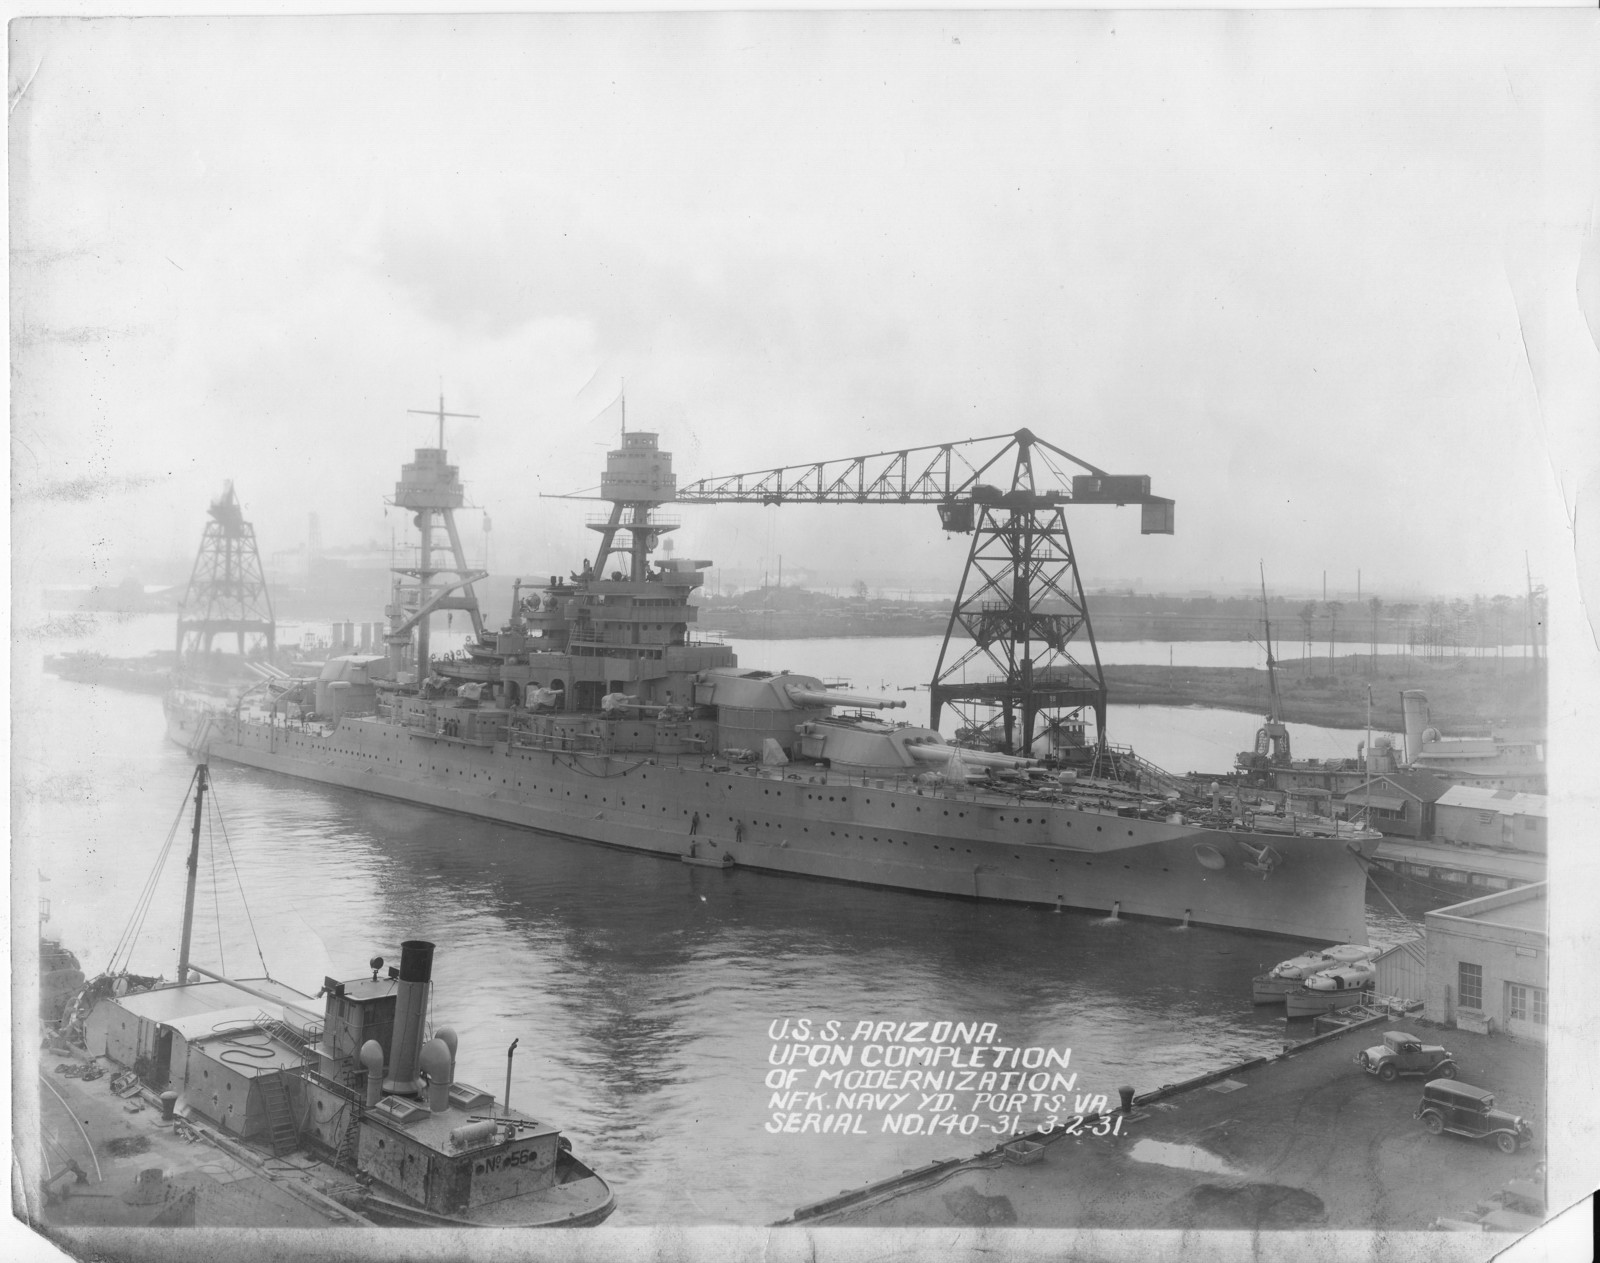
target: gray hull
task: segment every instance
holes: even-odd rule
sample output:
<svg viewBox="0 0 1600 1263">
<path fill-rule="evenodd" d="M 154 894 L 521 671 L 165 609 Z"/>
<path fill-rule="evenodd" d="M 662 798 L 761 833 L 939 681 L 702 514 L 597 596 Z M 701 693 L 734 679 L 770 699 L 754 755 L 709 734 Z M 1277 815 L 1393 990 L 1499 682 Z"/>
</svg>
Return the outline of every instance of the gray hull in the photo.
<svg viewBox="0 0 1600 1263">
<path fill-rule="evenodd" d="M 227 716 L 202 717 L 169 704 L 169 736 L 187 746 L 201 738 L 213 758 L 568 838 L 674 857 L 731 858 L 740 867 L 928 893 L 1082 909 L 1220 926 L 1319 941 L 1365 942 L 1365 866 L 1379 839 L 1228 832 L 1116 814 L 1114 810 L 1027 800 L 983 790 L 918 790 L 902 782 L 843 776 L 814 766 L 742 770 L 695 755 L 591 754 L 473 743 L 422 733 L 376 718 L 347 719 L 328 731 L 305 731 Z M 1276 853 L 1269 872 L 1250 866 L 1265 843 Z"/>
</svg>

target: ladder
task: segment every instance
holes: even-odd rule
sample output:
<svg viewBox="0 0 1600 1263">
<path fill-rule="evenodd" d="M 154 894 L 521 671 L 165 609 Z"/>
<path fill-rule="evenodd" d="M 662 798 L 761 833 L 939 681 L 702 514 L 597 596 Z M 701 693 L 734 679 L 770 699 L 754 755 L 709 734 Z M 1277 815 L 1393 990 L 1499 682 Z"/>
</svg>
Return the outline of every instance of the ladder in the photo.
<svg viewBox="0 0 1600 1263">
<path fill-rule="evenodd" d="M 295 1124 L 286 1086 L 281 1071 L 258 1077 L 257 1082 L 266 1114 L 270 1144 L 274 1156 L 281 1156 L 299 1147 L 298 1129 Z"/>
<path fill-rule="evenodd" d="M 1140 790 L 1156 793 L 1177 793 L 1183 796 L 1189 789 L 1183 779 L 1137 755 L 1131 747 L 1108 745 L 1104 747 L 1105 755 L 1097 753 L 1093 775 L 1109 775 L 1118 779 L 1132 779 Z"/>
<path fill-rule="evenodd" d="M 361 1117 L 361 1107 L 367 1074 L 365 1070 L 356 1070 L 352 1065 L 346 1065 L 341 1073 L 341 1084 L 350 1092 L 342 1109 L 348 1111 L 348 1117 L 339 1139 L 335 1154 L 335 1164 L 344 1169 L 355 1169 Z"/>
<path fill-rule="evenodd" d="M 257 1014 L 256 1023 L 264 1033 L 294 1049 L 305 1062 L 313 1057 L 313 1046 L 322 1033 L 319 1026 L 300 1027 L 263 1011 Z"/>
</svg>

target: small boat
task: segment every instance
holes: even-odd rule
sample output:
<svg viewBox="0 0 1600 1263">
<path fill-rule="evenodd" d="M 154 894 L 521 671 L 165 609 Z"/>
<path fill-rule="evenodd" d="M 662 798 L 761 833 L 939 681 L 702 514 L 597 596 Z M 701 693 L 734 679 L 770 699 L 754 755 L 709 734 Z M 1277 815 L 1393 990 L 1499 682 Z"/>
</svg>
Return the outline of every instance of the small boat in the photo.
<svg viewBox="0 0 1600 1263">
<path fill-rule="evenodd" d="M 1376 978 L 1376 970 L 1370 963 L 1360 962 L 1324 970 L 1312 976 L 1284 997 L 1288 1018 L 1309 1017 L 1362 1003 L 1370 997 Z"/>
<path fill-rule="evenodd" d="M 1325 970 L 1347 964 L 1357 964 L 1375 959 L 1381 948 L 1352 944 L 1341 944 L 1303 954 L 1281 962 L 1266 974 L 1255 977 L 1252 981 L 1253 1002 L 1258 1005 L 1283 1002 L 1287 994 L 1299 988 L 1305 980 Z"/>
</svg>

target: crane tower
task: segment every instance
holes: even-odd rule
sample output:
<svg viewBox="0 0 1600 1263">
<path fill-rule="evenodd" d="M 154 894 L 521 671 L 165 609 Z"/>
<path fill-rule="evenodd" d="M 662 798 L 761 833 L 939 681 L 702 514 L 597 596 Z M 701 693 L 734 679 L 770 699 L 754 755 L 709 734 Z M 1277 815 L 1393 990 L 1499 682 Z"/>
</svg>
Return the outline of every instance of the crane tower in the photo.
<svg viewBox="0 0 1600 1263">
<path fill-rule="evenodd" d="M 1083 710 L 1093 710 L 1098 742 L 1105 741 L 1106 688 L 1064 509 L 1074 504 L 1141 505 L 1141 533 L 1173 534 L 1174 502 L 1151 494 L 1148 475 L 1113 475 L 1023 429 L 1004 435 L 700 480 L 679 489 L 676 499 L 687 502 L 934 504 L 945 530 L 973 537 L 931 685 L 930 724 L 937 729 L 946 707 L 959 718 L 958 738 L 997 745 L 1009 753 L 1032 752 L 1042 737 L 1058 745 L 1080 730 Z M 1051 459 L 1057 457 L 1087 472 L 1066 477 Z"/>
<path fill-rule="evenodd" d="M 176 645 L 180 665 L 196 666 L 213 652 L 213 639 L 219 634 L 235 634 L 240 656 L 263 654 L 270 659 L 275 651 L 275 622 L 252 523 L 245 520 L 231 480 L 225 483 L 222 495 L 211 503 L 201 544 L 179 612 Z"/>
</svg>

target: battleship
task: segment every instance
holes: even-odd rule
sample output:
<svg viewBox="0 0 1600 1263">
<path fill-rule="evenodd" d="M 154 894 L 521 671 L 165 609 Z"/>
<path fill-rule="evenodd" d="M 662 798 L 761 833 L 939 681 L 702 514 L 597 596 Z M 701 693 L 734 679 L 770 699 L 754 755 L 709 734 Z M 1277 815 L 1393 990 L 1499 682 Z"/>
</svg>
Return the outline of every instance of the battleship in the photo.
<svg viewBox="0 0 1600 1263">
<path fill-rule="evenodd" d="M 772 499 L 774 479 L 707 480 L 682 490 L 655 433 L 624 430 L 606 464 L 598 494 L 610 511 L 586 524 L 600 536 L 595 554 L 575 570 L 513 585 L 511 616 L 499 629 L 486 629 L 474 590 L 487 574 L 468 565 L 453 514 L 466 503 L 459 468 L 448 463 L 441 399 L 439 441 L 405 464 L 390 503 L 413 514 L 419 542 L 396 574 L 383 652 L 331 657 L 315 681 L 272 679 L 221 707 L 176 692 L 166 700 L 169 737 L 212 758 L 501 823 L 540 834 L 638 851 L 692 864 L 855 883 L 930 894 L 1219 926 L 1302 939 L 1365 943 L 1365 871 L 1380 834 L 1335 822 L 1254 809 L 1217 791 L 1198 799 L 1140 760 L 1105 761 L 1105 690 L 1061 510 L 1064 503 L 1142 503 L 1146 530 L 1170 532 L 1172 502 L 1148 495 L 1148 478 L 1114 478 L 1063 452 L 1091 473 L 1072 478 L 1073 493 L 1033 491 L 1031 458 L 1059 451 L 1024 430 L 1008 438 L 1019 459 L 1009 492 L 952 474 L 947 444 L 941 476 L 901 477 L 893 498 L 936 502 L 946 529 L 975 533 L 968 572 L 990 575 L 955 603 L 974 646 L 1008 654 L 1009 675 L 956 684 L 954 640 L 947 635 L 932 693 L 931 727 L 897 723 L 885 715 L 904 701 L 846 692 L 806 673 L 741 667 L 729 645 L 694 638 L 695 593 L 712 564 L 657 545 L 681 524 L 658 511 L 673 500 Z M 440 611 L 463 611 L 474 629 L 465 652 L 437 658 L 429 650 L 429 620 Z M 938 732 L 940 704 L 968 717 L 986 705 L 997 722 L 958 728 L 959 745 Z M 1053 545 L 1063 559 L 1044 599 L 1026 589 Z M 1055 651 L 1078 629 L 1088 634 L 1089 662 Z M 1095 707 L 1099 745 L 1078 749 L 1085 706 Z M 999 541 L 1032 551 L 1006 565 L 983 558 Z M 1027 606 L 995 616 L 997 591 Z"/>
</svg>

